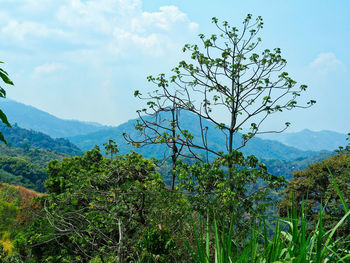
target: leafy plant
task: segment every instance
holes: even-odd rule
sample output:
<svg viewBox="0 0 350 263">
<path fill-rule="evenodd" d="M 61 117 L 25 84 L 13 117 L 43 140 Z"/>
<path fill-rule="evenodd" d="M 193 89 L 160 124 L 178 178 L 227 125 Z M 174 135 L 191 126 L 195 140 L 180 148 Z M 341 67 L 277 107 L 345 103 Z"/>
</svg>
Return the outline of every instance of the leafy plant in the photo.
<svg viewBox="0 0 350 263">
<path fill-rule="evenodd" d="M 141 239 L 138 245 L 141 252 L 141 258 L 139 263 L 151 263 L 155 262 L 164 263 L 171 262 L 169 259 L 169 252 L 175 248 L 175 240 L 171 236 L 170 231 L 160 224 L 158 226 L 150 229 L 145 230 Z"/>
<path fill-rule="evenodd" d="M 287 122 L 280 130 L 270 131 L 263 128 L 264 121 L 272 114 L 296 108 L 306 108 L 311 106 L 316 102 L 312 99 L 304 105 L 298 104 L 297 100 L 306 89 L 306 85 L 297 86 L 295 81 L 283 70 L 287 62 L 282 56 L 280 48 L 266 49 L 259 54 L 255 53 L 262 39 L 257 35 L 263 27 L 263 19 L 259 16 L 254 20 L 250 14 L 244 19 L 242 31 L 224 21 L 220 24 L 217 18 L 211 18 L 219 33 L 207 37 L 203 34 L 199 35 L 201 45 L 193 44 L 186 44 L 182 52 L 189 52 L 189 61 L 182 60 L 172 71 L 175 75 L 168 77 L 164 74 L 148 77 L 148 81 L 155 85 L 156 89 L 144 95 L 138 91 L 134 91 L 134 96 L 147 101 L 144 109 L 138 110 L 139 120 L 135 127 L 139 132 L 139 136 L 133 138 L 124 134 L 125 138 L 136 146 L 143 146 L 151 144 L 164 144 L 171 150 L 165 158 L 171 157 L 173 170 L 172 177 L 172 189 L 174 189 L 176 178 L 176 164 L 180 157 L 188 157 L 209 163 L 214 157 L 221 157 L 245 146 L 247 142 L 257 134 L 269 132 L 282 132 L 291 124 Z M 207 136 L 210 131 L 208 126 L 203 124 L 203 120 L 207 120 L 223 133 L 226 140 L 225 152 L 221 152 L 208 144 Z M 181 116 L 185 111 L 193 114 L 194 121 L 199 121 L 197 126 L 200 131 L 200 138 L 194 138 L 181 124 Z M 218 119 L 218 112 L 226 118 L 225 123 Z M 250 130 L 246 134 L 236 137 L 243 130 Z"/>
<path fill-rule="evenodd" d="M 320 162 L 309 165 L 308 169 L 294 173 L 293 178 L 289 181 L 288 186 L 282 193 L 285 198 L 279 205 L 281 215 L 286 216 L 288 210 L 295 204 L 299 212 L 301 208 L 301 202 L 307 198 L 307 202 L 303 205 L 307 207 L 308 213 L 307 215 L 310 225 L 307 227 L 312 228 L 316 227 L 321 203 L 325 201 L 323 220 L 323 226 L 326 231 L 332 228 L 346 214 L 346 210 L 350 201 L 350 194 L 349 190 L 350 184 L 350 154 L 345 152 L 341 152 Z M 347 222 L 337 230 L 336 235 L 345 237 L 350 234 L 350 224 Z M 293 197 L 296 203 L 292 204 Z"/>
<path fill-rule="evenodd" d="M 234 213 L 228 229 L 224 225 L 218 225 L 215 218 L 212 225 L 209 224 L 209 219 L 207 219 L 206 227 L 204 232 L 198 232 L 195 224 L 193 224 L 193 230 L 195 234 L 196 240 L 195 248 L 187 242 L 186 244 L 194 262 L 199 263 L 210 263 L 208 262 L 223 263 L 229 262 L 236 263 L 292 263 L 296 262 L 301 263 L 317 263 L 334 262 L 345 263 L 350 261 L 350 237 L 334 239 L 334 235 L 338 228 L 342 226 L 346 219 L 350 217 L 350 211 L 348 211 L 334 227 L 328 231 L 324 231 L 323 226 L 323 218 L 324 210 L 322 206 L 321 208 L 316 228 L 308 234 L 306 230 L 307 228 L 307 213 L 303 206 L 300 214 L 298 214 L 296 206 L 293 205 L 290 216 L 286 218 L 274 218 L 275 222 L 275 226 L 272 238 L 268 234 L 265 216 L 261 216 L 260 224 L 255 222 L 251 226 L 250 235 L 247 235 L 244 245 L 239 247 L 233 242 L 234 238 Z M 213 236 L 213 240 L 214 245 L 212 245 L 211 236 Z M 210 252 L 211 247 L 214 251 Z"/>
<path fill-rule="evenodd" d="M 259 162 L 257 158 L 253 156 L 246 157 L 238 151 L 235 151 L 230 154 L 226 155 L 222 158 L 216 160 L 212 165 L 198 162 L 193 165 L 183 163 L 179 164 L 177 171 L 179 178 L 178 188 L 188 193 L 188 200 L 193 210 L 199 212 L 203 217 L 207 211 L 214 214 L 220 220 L 229 220 L 229 215 L 233 212 L 237 218 L 235 229 L 235 240 L 238 241 L 245 235 L 248 226 L 247 222 L 254 220 L 257 216 L 265 213 L 267 207 L 273 205 L 275 201 L 272 197 L 271 192 L 285 185 L 285 178 L 272 175 L 268 173 L 265 165 Z M 231 172 L 229 169 L 231 164 Z"/>
<path fill-rule="evenodd" d="M 0 67 L 0 77 L 4 83 L 10 85 L 14 85 L 14 84 L 10 79 L 8 76 L 8 73 Z M 10 127 L 12 127 L 7 119 L 7 117 L 4 112 L 0 109 L 0 118 L 3 123 Z M 5 89 L 1 86 L 0 87 L 0 98 L 4 98 L 6 97 L 6 93 Z M 4 142 L 5 144 L 7 143 L 5 139 L 3 134 L 0 131 L 0 141 Z M 1 60 L 0 63 L 3 63 Z"/>
</svg>

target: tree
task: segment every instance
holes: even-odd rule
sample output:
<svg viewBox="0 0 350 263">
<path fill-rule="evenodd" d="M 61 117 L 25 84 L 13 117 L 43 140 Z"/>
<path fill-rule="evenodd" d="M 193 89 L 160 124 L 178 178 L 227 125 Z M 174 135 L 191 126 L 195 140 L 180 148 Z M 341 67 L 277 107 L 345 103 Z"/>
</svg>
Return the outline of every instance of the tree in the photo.
<svg viewBox="0 0 350 263">
<path fill-rule="evenodd" d="M 285 198 L 279 205 L 281 215 L 286 216 L 287 212 L 292 206 L 293 201 L 297 204 L 297 208 L 301 210 L 301 203 L 304 202 L 307 209 L 307 214 L 311 223 L 311 227 L 315 227 L 318 220 L 318 215 L 321 202 L 324 208 L 323 225 L 326 231 L 331 228 L 344 216 L 345 211 L 333 181 L 335 181 L 343 195 L 345 203 L 350 204 L 350 152 L 341 152 L 320 162 L 309 165 L 308 169 L 296 172 L 295 172 L 286 189 L 281 192 Z M 346 224 L 337 231 L 337 235 L 348 236 L 350 233 L 349 220 L 347 224 Z M 330 172 L 333 176 L 333 179 L 330 174 Z"/>
<path fill-rule="evenodd" d="M 177 161 L 179 157 L 189 158 L 193 157 L 200 160 L 198 153 L 197 155 L 190 147 L 190 141 L 192 141 L 193 137 L 188 131 L 181 128 L 180 123 L 180 110 L 176 105 L 174 100 L 171 106 L 164 106 L 158 105 L 157 109 L 153 108 L 157 105 L 152 102 L 147 103 L 154 112 L 150 114 L 145 110 L 147 109 L 137 111 L 139 118 L 135 127 L 142 135 L 136 139 L 124 133 L 123 135 L 126 140 L 127 141 L 137 147 L 158 144 L 165 144 L 170 149 L 170 153 L 168 156 L 165 154 L 162 164 L 166 162 L 169 157 L 171 158 L 172 166 L 172 171 L 171 190 L 174 191 L 176 173 Z M 149 116 L 145 117 L 141 114 L 146 112 Z M 134 92 L 137 97 L 139 92 Z M 188 151 L 184 151 L 186 148 Z"/>
<path fill-rule="evenodd" d="M 5 84 L 14 85 L 14 83 L 9 79 L 8 74 L 7 72 L 0 67 L 0 77 Z M 0 110 L 0 118 L 3 123 L 10 127 L 11 127 L 10 123 L 8 122 L 7 117 L 1 109 Z M 5 89 L 1 86 L 0 87 L 0 98 L 4 98 L 6 97 L 6 93 Z M 7 143 L 2 133 L 0 131 L 0 141 Z M 4 63 L 2 62 L 0 61 L 0 63 Z"/>
<path fill-rule="evenodd" d="M 336 152 L 341 153 L 350 153 L 350 133 L 346 134 L 349 136 L 346 139 L 348 142 L 346 146 L 345 147 L 341 146 L 339 146 L 339 147 L 336 151 Z"/>
<path fill-rule="evenodd" d="M 240 244 L 245 238 L 250 226 L 249 221 L 254 222 L 259 215 L 263 215 L 268 207 L 276 203 L 276 198 L 273 191 L 286 185 L 284 177 L 269 174 L 265 165 L 259 162 L 257 158 L 253 155 L 246 157 L 240 152 L 236 151 L 216 160 L 211 164 L 199 162 L 193 165 L 189 165 L 185 163 L 180 163 L 178 169 L 179 183 L 177 187 L 188 193 L 188 198 L 193 210 L 205 216 L 207 213 L 214 214 L 215 218 L 224 222 L 229 222 L 233 212 L 235 216 L 235 241 Z M 230 165 L 232 170 L 229 172 Z"/>
<path fill-rule="evenodd" d="M 272 132 L 282 132 L 290 125 L 289 121 L 279 130 L 267 130 L 262 127 L 263 123 L 271 114 L 297 108 L 307 108 L 314 104 L 314 99 L 300 106 L 297 101 L 301 94 L 307 89 L 306 85 L 297 86 L 296 81 L 289 77 L 288 73 L 282 71 L 287 62 L 282 56 L 279 48 L 263 50 L 260 55 L 254 51 L 259 49 L 261 38 L 257 35 L 263 27 L 263 20 L 258 16 L 254 22 L 249 14 L 243 22 L 243 28 L 241 32 L 235 27 L 230 26 L 225 20 L 220 26 L 218 20 L 215 16 L 212 21 L 219 31 L 219 35 L 212 35 L 208 38 L 202 34 L 198 35 L 202 44 L 202 49 L 196 44 L 186 44 L 182 51 L 190 53 L 191 62 L 181 61 L 178 66 L 173 69 L 174 75 L 168 78 L 163 74 L 148 77 L 149 81 L 155 84 L 158 88 L 145 96 L 136 90 L 134 95 L 142 99 L 148 100 L 147 107 L 139 111 L 140 120 L 136 127 L 141 133 L 141 137 L 136 139 L 128 138 L 133 143 L 140 146 L 149 144 L 164 143 L 171 148 L 174 167 L 181 150 L 186 150 L 186 155 L 191 154 L 194 158 L 209 161 L 209 153 L 222 158 L 224 153 L 208 147 L 207 138 L 208 127 L 202 125 L 204 119 L 209 121 L 222 131 L 226 138 L 226 153 L 231 153 L 245 146 L 248 141 L 257 134 Z M 188 131 L 181 129 L 180 115 L 182 111 L 188 111 L 194 114 L 198 119 L 202 134 L 202 139 L 193 138 Z M 176 118 L 168 118 L 166 123 L 158 117 L 165 112 L 176 113 Z M 241 142 L 234 136 L 246 129 L 250 131 L 241 135 Z M 224 116 L 224 122 L 217 117 L 219 113 Z M 198 150 L 205 155 L 198 154 Z M 145 113 L 145 117 L 140 115 Z"/>
<path fill-rule="evenodd" d="M 25 233 L 25 237 L 18 249 L 28 251 L 21 256 L 25 258 L 31 254 L 37 262 L 45 261 L 56 262 L 89 262 L 94 259 L 98 262 L 134 262 L 136 258 L 141 257 L 137 245 L 143 235 L 148 233 L 146 229 L 152 229 L 159 224 L 166 226 L 173 230 L 181 227 L 173 227 L 169 222 L 169 218 L 179 218 L 180 212 L 184 213 L 186 204 L 181 201 L 181 211 L 173 212 L 177 209 L 173 202 L 176 198 L 165 188 L 160 175 L 155 169 L 153 162 L 134 152 L 123 155 L 117 155 L 118 150 L 111 140 L 106 145 L 106 151 L 114 154 L 113 158 L 104 158 L 97 147 L 83 155 L 64 159 L 60 162 L 56 161 L 50 162 L 48 166 L 49 177 L 46 182 L 47 194 L 42 197 L 40 201 L 43 207 L 41 211 L 34 219 L 32 224 Z M 171 203 L 172 207 L 166 207 Z"/>
</svg>

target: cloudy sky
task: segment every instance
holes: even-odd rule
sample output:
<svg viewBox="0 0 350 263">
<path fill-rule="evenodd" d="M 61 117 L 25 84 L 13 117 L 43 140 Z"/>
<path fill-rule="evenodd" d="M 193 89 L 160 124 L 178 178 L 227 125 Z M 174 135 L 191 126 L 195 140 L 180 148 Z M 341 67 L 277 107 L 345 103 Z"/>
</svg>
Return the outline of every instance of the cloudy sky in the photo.
<svg viewBox="0 0 350 263">
<path fill-rule="evenodd" d="M 145 80 L 148 75 L 169 72 L 183 57 L 181 49 L 185 43 L 197 42 L 199 33 L 211 34 L 216 32 L 210 18 L 214 16 L 238 27 L 242 26 L 242 21 L 248 13 L 264 18 L 264 28 L 261 34 L 263 48 L 281 47 L 283 56 L 289 61 L 286 69 L 294 79 L 309 86 L 304 99 L 314 99 L 318 102 L 314 107 L 306 110 L 297 110 L 280 116 L 276 116 L 267 122 L 272 128 L 277 127 L 280 122 L 290 121 L 292 125 L 290 131 L 297 131 L 307 128 L 314 130 L 333 130 L 345 133 L 350 131 L 349 113 L 350 109 L 350 54 L 349 50 L 350 36 L 350 23 L 349 19 L 350 1 L 344 0 L 310 0 L 306 1 L 294 0 L 253 0 L 247 1 L 225 0 L 27 0 L 0 0 L 0 60 L 7 63 L 3 66 L 15 83 L 15 87 L 7 87 L 8 98 L 42 109 L 61 118 L 100 122 L 107 125 L 117 125 L 137 116 L 135 111 L 143 106 L 133 95 L 134 89 L 149 90 L 154 88 Z"/>
</svg>

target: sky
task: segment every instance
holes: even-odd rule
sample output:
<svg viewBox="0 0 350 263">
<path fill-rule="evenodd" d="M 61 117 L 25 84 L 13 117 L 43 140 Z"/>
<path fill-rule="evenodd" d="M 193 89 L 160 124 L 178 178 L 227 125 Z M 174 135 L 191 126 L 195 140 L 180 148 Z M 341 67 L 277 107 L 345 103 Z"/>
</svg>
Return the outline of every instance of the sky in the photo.
<svg viewBox="0 0 350 263">
<path fill-rule="evenodd" d="M 261 47 L 271 49 L 277 47 L 281 48 L 283 57 L 289 62 L 285 70 L 300 84 L 308 84 L 308 90 L 302 96 L 304 101 L 312 99 L 318 101 L 312 108 L 292 111 L 281 115 L 275 115 L 265 122 L 272 129 L 276 129 L 286 121 L 292 122 L 289 132 L 299 131 L 306 128 L 317 131 L 322 130 L 332 130 L 344 133 L 350 132 L 349 114 L 350 110 L 350 82 L 348 77 L 350 69 L 350 23 L 349 19 L 350 1 L 344 0 L 327 1 L 273 0 L 252 0 L 246 1 L 224 0 L 29 0 L 0 0 L 0 61 L 6 62 L 2 66 L 16 85 L 14 87 L 6 86 L 8 98 L 39 108 L 61 118 L 97 122 L 107 125 L 118 125 L 137 116 L 136 111 L 145 105 L 133 96 L 134 90 L 150 91 L 156 88 L 145 79 L 149 75 L 156 75 L 160 73 L 170 74 L 173 67 L 184 58 L 182 51 L 184 44 L 198 42 L 198 34 L 203 33 L 207 35 L 218 33 L 210 20 L 215 16 L 221 21 L 226 20 L 229 24 L 240 28 L 245 17 L 250 12 L 254 18 L 261 15 L 264 20 L 264 27 L 259 35 L 262 39 Z"/>
</svg>

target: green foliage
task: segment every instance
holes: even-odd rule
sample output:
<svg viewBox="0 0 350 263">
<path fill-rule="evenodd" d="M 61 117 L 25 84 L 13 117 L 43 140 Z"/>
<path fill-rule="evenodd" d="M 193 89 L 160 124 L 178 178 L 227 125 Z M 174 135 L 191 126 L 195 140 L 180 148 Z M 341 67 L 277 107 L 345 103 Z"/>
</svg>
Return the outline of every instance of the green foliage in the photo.
<svg viewBox="0 0 350 263">
<path fill-rule="evenodd" d="M 350 244 L 350 236 L 336 239 L 334 237 L 337 230 L 343 226 L 346 220 L 350 215 L 350 210 L 328 231 L 324 231 L 323 224 L 323 219 L 324 211 L 322 206 L 317 218 L 317 224 L 308 234 L 306 230 L 308 225 L 307 217 L 307 213 L 303 206 L 299 214 L 295 205 L 292 205 L 288 218 L 273 218 L 275 225 L 272 236 L 268 235 L 268 226 L 265 220 L 265 216 L 259 217 L 259 221 L 255 221 L 250 225 L 248 238 L 242 241 L 242 246 L 238 246 L 233 242 L 235 234 L 234 229 L 235 215 L 234 213 L 227 229 L 226 224 L 218 223 L 216 219 L 210 224 L 209 218 L 205 226 L 202 220 L 199 227 L 193 224 L 193 230 L 195 237 L 195 247 L 186 242 L 187 247 L 194 262 L 199 263 L 210 263 L 208 262 L 223 263 L 229 262 L 236 263 L 264 263 L 268 262 L 275 263 L 326 263 L 324 262 L 344 263 L 349 262 L 350 258 L 349 250 Z"/>
<path fill-rule="evenodd" d="M 174 75 L 169 77 L 162 73 L 155 77 L 150 75 L 147 79 L 156 86 L 155 90 L 144 95 L 138 91 L 134 91 L 134 96 L 147 101 L 144 108 L 137 111 L 140 119 L 136 121 L 135 128 L 140 133 L 135 137 L 122 133 L 127 141 L 137 147 L 161 144 L 165 145 L 169 150 L 164 155 L 163 159 L 172 158 L 172 191 L 175 185 L 177 160 L 182 157 L 195 159 L 204 162 L 210 163 L 214 157 L 222 157 L 244 147 L 256 134 L 270 132 L 262 129 L 262 124 L 270 114 L 296 108 L 306 108 L 311 106 L 316 102 L 312 99 L 304 105 L 299 105 L 297 101 L 303 92 L 307 89 L 306 85 L 296 86 L 296 81 L 289 77 L 288 73 L 282 71 L 287 62 L 282 56 L 280 48 L 264 49 L 260 54 L 254 53 L 262 39 L 257 35 L 263 26 L 263 21 L 260 16 L 253 20 L 249 13 L 243 22 L 242 30 L 230 26 L 226 20 L 220 25 L 217 18 L 211 19 L 220 34 L 207 37 L 203 34 L 199 35 L 201 45 L 193 44 L 186 44 L 182 50 L 189 53 L 189 61 L 180 61 L 177 67 L 172 69 Z M 190 112 L 195 118 L 195 122 L 200 132 L 198 137 L 192 135 L 190 130 L 183 127 L 181 121 L 181 115 Z M 208 143 L 208 133 L 211 126 L 219 130 L 225 142 L 221 146 L 224 150 L 219 150 Z M 225 116 L 225 123 L 217 119 L 218 113 Z M 291 123 L 286 122 L 285 127 L 276 132 L 283 132 Z M 203 125 L 204 120 L 209 121 L 210 126 Z M 243 130 L 250 130 L 245 134 L 238 134 Z M 242 136 L 237 141 L 237 134 Z M 229 163 L 228 170 L 233 169 Z"/>
<path fill-rule="evenodd" d="M 287 188 L 282 193 L 286 199 L 280 203 L 280 212 L 282 215 L 286 215 L 287 208 L 292 206 L 293 195 L 298 205 L 298 209 L 300 210 L 301 201 L 307 198 L 308 217 L 311 222 L 311 227 L 315 227 L 317 222 L 317 216 L 320 209 L 320 205 L 323 201 L 325 204 L 323 218 L 323 225 L 326 230 L 330 229 L 344 216 L 345 212 L 341 198 L 339 197 L 337 188 L 335 185 L 339 186 L 339 190 L 343 193 L 343 198 L 346 204 L 350 204 L 350 154 L 348 153 L 340 152 L 340 153 L 320 162 L 309 165 L 309 169 L 294 173 L 293 177 L 290 181 Z M 340 236 L 346 236 L 350 234 L 350 224 L 345 224 L 340 228 L 338 229 L 336 234 Z M 333 180 L 330 174 L 331 172 L 333 176 Z"/>
<path fill-rule="evenodd" d="M 172 262 L 169 259 L 169 252 L 175 249 L 175 242 L 171 235 L 170 231 L 159 224 L 156 228 L 148 229 L 145 230 L 141 239 L 138 245 L 141 252 L 141 258 L 139 263 L 154 263 L 156 262 L 163 263 Z"/>
<path fill-rule="evenodd" d="M 10 85 L 14 85 L 14 84 L 10 79 L 8 76 L 8 73 L 0 67 L 0 77 L 4 83 Z M 0 118 L 2 122 L 3 123 L 9 127 L 11 127 L 10 123 L 8 122 L 7 117 L 1 109 L 0 110 Z M 5 89 L 1 86 L 0 87 L 0 98 L 4 98 L 6 97 L 6 93 Z M 1 131 L 0 134 L 0 141 L 4 142 L 5 144 L 7 143 Z M 1 60 L 0 63 L 3 63 Z"/>
<path fill-rule="evenodd" d="M 38 165 L 22 159 L 17 157 L 8 157 L 0 155 L 0 181 L 8 183 L 14 183 L 17 185 L 21 185 L 32 189 L 41 192 L 45 192 L 44 183 L 47 177 L 46 170 Z"/>
<path fill-rule="evenodd" d="M 22 159 L 40 166 L 41 167 L 46 168 L 47 166 L 47 162 L 51 161 L 56 159 L 61 160 L 65 157 L 69 157 L 67 156 L 69 155 L 53 151 L 42 149 L 32 149 L 14 148 L 3 145 L 0 145 L 0 155 L 3 156 L 12 157 L 16 157 Z"/>
<path fill-rule="evenodd" d="M 215 212 L 216 216 L 222 220 L 226 219 L 228 212 L 234 212 L 241 221 L 237 223 L 240 227 L 236 229 L 236 240 L 240 239 L 246 230 L 247 222 L 260 214 L 263 214 L 268 206 L 274 203 L 270 195 L 271 191 L 282 187 L 286 182 L 283 177 L 274 176 L 268 173 L 265 165 L 258 162 L 257 158 L 253 156 L 245 157 L 239 152 L 235 151 L 219 159 L 212 164 L 202 163 L 198 162 L 193 165 L 182 163 L 177 170 L 180 182 L 178 186 L 181 189 L 189 193 L 188 199 L 193 209 L 203 215 L 208 211 Z"/>
<path fill-rule="evenodd" d="M 11 256 L 14 252 L 13 244 L 14 246 L 20 232 L 27 228 L 30 220 L 30 213 L 34 212 L 36 208 L 33 205 L 33 198 L 39 195 L 39 194 L 33 191 L 26 189 L 22 187 L 9 185 L 8 184 L 0 183 L 0 245 L 3 245 L 3 252 L 0 248 L 0 262 L 21 262 L 17 256 Z"/>
<path fill-rule="evenodd" d="M 27 240 L 21 247 L 27 247 L 25 258 L 31 253 L 37 261 L 48 259 L 52 262 L 77 261 L 87 261 L 98 258 L 105 260 L 112 255 L 116 255 L 126 261 L 136 260 L 139 256 L 136 246 L 144 228 L 148 229 L 157 224 L 169 223 L 169 219 L 163 220 L 166 216 L 166 211 L 162 210 L 162 197 L 170 195 L 161 180 L 160 174 L 156 172 L 153 162 L 145 159 L 140 155 L 134 152 L 124 155 L 117 155 L 113 159 L 103 157 L 97 148 L 80 157 L 66 158 L 61 162 L 53 161 L 48 165 L 49 177 L 45 185 L 49 194 L 42 197 L 41 202 L 44 207 L 41 213 L 33 223 L 26 234 Z M 174 214 L 178 213 L 175 208 Z"/>
<path fill-rule="evenodd" d="M 0 182 L 5 182 L 10 184 L 19 185 L 41 192 L 45 192 L 44 182 L 47 178 L 47 172 L 46 170 L 47 162 L 56 159 L 60 160 L 67 156 L 66 154 L 50 151 L 42 149 L 31 149 L 11 148 L 4 145 L 0 145 Z"/>
<path fill-rule="evenodd" d="M 0 200 L 0 234 L 8 230 L 12 230 L 16 229 L 16 219 L 18 212 L 18 206 L 14 203 L 2 200 Z"/>
<path fill-rule="evenodd" d="M 336 151 L 339 153 L 350 153 L 350 133 L 346 134 L 349 136 L 345 139 L 349 142 L 348 143 L 345 147 L 340 146 L 338 150 Z"/>
<path fill-rule="evenodd" d="M 282 70 L 286 64 L 278 48 L 272 50 L 266 49 L 260 54 L 252 53 L 261 41 L 257 34 L 264 24 L 260 16 L 254 21 L 250 15 L 244 20 L 242 32 L 224 22 L 220 25 L 215 17 L 213 21 L 221 34 L 207 37 L 201 34 L 202 49 L 195 45 L 185 45 L 184 52 L 189 51 L 194 64 L 182 61 L 173 69 L 174 75 L 166 80 L 164 73 L 156 77 L 148 77 L 149 81 L 156 83 L 160 91 L 156 90 L 147 103 L 148 110 L 168 112 L 170 103 L 172 117 L 166 126 L 155 124 L 157 136 L 146 134 L 146 144 L 166 144 L 172 151 L 172 191 L 166 187 L 153 161 L 144 158 L 135 152 L 120 155 L 116 142 L 110 140 L 104 145 L 108 159 L 102 155 L 98 146 L 80 156 L 51 161 L 47 166 L 48 178 L 45 183 L 47 193 L 25 207 L 15 198 L 0 199 L 0 231 L 7 234 L 11 228 L 15 254 L 11 257 L 0 249 L 0 261 L 49 262 L 136 262 L 149 263 L 192 262 L 276 262 L 304 263 L 345 262 L 348 258 L 349 229 L 347 219 L 350 215 L 348 210 L 349 154 L 343 152 L 338 155 L 343 160 L 326 163 L 334 176 L 331 184 L 323 166 L 310 173 L 299 172 L 300 176 L 289 184 L 284 193 L 288 199 L 297 189 L 303 192 L 296 194 L 296 204 L 292 201 L 290 210 L 287 203 L 285 211 L 292 211 L 284 218 L 274 218 L 274 230 L 268 229 L 265 213 L 267 207 L 273 204 L 272 194 L 286 183 L 284 178 L 269 174 L 265 165 L 260 163 L 255 156 L 246 156 L 236 150 L 246 145 L 259 131 L 261 124 L 270 114 L 299 107 L 309 107 L 316 101 L 311 101 L 306 105 L 299 105 L 296 100 L 306 88 L 305 84 L 296 88 L 296 83 L 285 71 L 277 75 L 273 73 Z M 14 127 L 11 144 L 21 147 L 26 156 L 0 156 L 0 178 L 44 188 L 42 182 L 46 174 L 42 167 L 43 161 L 31 147 L 52 148 L 70 154 L 76 154 L 74 146 L 61 139 L 51 140 L 48 136 Z M 214 113 L 218 107 L 224 107 L 231 117 L 228 123 L 218 122 Z M 177 114 L 190 113 L 190 128 L 183 128 Z M 179 155 L 185 157 L 189 153 L 193 158 L 207 161 L 193 164 L 178 161 Z M 152 156 L 164 154 L 164 147 L 149 149 Z M 262 144 L 258 151 L 272 152 L 272 144 Z M 222 132 L 227 136 L 220 142 L 211 130 Z M 305 190 L 309 190 L 309 199 L 304 203 L 302 198 Z M 200 125 L 193 125 L 193 114 L 200 119 Z M 108 132 L 102 131 L 93 135 L 99 139 Z M 241 128 L 251 128 L 247 134 L 240 135 Z M 26 227 L 17 229 L 20 218 Z M 186 245 L 190 252 L 190 256 L 184 254 L 183 249 Z M 136 128 L 142 132 L 145 128 L 139 123 Z M 188 230 L 191 226 L 189 218 L 193 220 L 193 232 Z M 206 215 L 207 219 L 204 224 L 199 220 Z M 191 130 L 196 130 L 199 136 L 190 134 Z M 313 227 L 307 230 L 309 218 Z M 175 175 L 180 183 L 175 187 Z M 172 85 L 180 89 L 169 90 Z M 195 102 L 193 98 L 205 96 Z M 10 84 L 5 73 L 4 81 Z M 8 152 L 13 151 L 6 148 L 1 149 Z M 135 96 L 143 96 L 138 91 Z M 147 109 L 138 112 L 146 113 Z"/>
<path fill-rule="evenodd" d="M 264 208 L 269 202 L 268 189 L 283 183 L 281 179 L 273 177 L 266 172 L 266 168 L 253 157 L 245 158 L 239 151 L 216 161 L 213 166 L 201 163 L 179 165 L 182 183 L 177 187 L 186 191 L 187 198 L 178 190 L 171 193 L 166 189 L 152 162 L 133 152 L 125 155 L 116 155 L 112 158 L 104 158 L 97 148 L 80 156 L 51 162 L 48 167 L 50 176 L 46 184 L 49 193 L 41 198 L 42 209 L 35 212 L 32 224 L 16 236 L 14 242 L 15 252 L 14 257 L 20 257 L 25 261 L 42 262 L 119 262 L 166 262 L 276 262 L 320 262 L 328 257 L 331 262 L 346 262 L 348 239 L 344 236 L 337 237 L 340 230 L 344 229 L 348 215 L 343 215 L 329 231 L 324 223 L 326 216 L 326 208 L 321 208 L 322 213 L 317 216 L 318 223 L 310 229 L 309 214 L 303 206 L 298 210 L 296 205 L 291 208 L 289 217 L 283 218 L 273 218 L 266 222 L 263 214 Z M 229 178 L 228 163 L 235 163 L 233 177 Z M 205 223 L 199 221 L 206 213 L 209 217 Z M 186 243 L 191 255 L 184 254 Z M 320 245 L 320 240 L 325 242 L 325 246 Z M 343 192 L 343 203 L 347 193 Z M 193 222 L 191 231 L 191 214 Z M 232 211 L 234 216 L 228 217 Z M 271 230 L 268 223 L 272 223 Z"/>
</svg>

